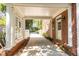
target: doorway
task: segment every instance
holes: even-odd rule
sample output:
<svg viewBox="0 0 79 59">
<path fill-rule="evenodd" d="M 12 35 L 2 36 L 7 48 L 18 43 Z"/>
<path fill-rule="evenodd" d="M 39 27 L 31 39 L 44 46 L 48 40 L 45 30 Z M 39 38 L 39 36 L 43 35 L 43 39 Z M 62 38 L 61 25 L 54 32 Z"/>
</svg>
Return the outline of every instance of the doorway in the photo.
<svg viewBox="0 0 79 59">
<path fill-rule="evenodd" d="M 42 31 L 42 20 L 38 19 L 28 19 L 30 20 L 25 20 L 25 28 L 27 31 L 28 29 L 31 35 L 31 33 L 35 33 L 39 34 L 40 32 L 41 29 Z"/>
<path fill-rule="evenodd" d="M 61 40 L 62 38 L 62 23 L 61 19 L 56 19 L 56 39 L 57 39 Z"/>
</svg>

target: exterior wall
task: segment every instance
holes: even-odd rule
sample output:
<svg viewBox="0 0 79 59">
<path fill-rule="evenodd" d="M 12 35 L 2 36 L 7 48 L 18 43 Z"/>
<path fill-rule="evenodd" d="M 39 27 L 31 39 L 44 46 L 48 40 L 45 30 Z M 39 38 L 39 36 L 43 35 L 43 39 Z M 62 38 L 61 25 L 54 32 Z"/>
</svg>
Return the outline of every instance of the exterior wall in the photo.
<svg viewBox="0 0 79 59">
<path fill-rule="evenodd" d="M 65 20 L 62 21 L 62 40 L 61 41 L 56 39 L 56 30 L 55 32 L 56 28 L 55 30 L 56 26 L 55 18 L 54 18 L 52 23 L 54 28 L 53 33 L 53 40 L 54 38 L 53 42 L 59 45 L 62 45 L 63 44 L 65 48 L 66 50 L 67 48 L 67 51 L 73 55 L 77 55 L 78 50 L 77 49 L 77 29 L 76 16 L 76 4 L 71 4 L 72 9 L 71 7 L 72 15 L 72 46 L 70 48 L 68 45 L 68 11 L 67 10 L 61 13 L 60 15 L 61 15 L 65 16 Z"/>
<path fill-rule="evenodd" d="M 52 38 L 52 19 L 50 19 L 50 22 L 48 28 L 49 28 L 47 33 L 49 34 L 50 38 Z"/>
<path fill-rule="evenodd" d="M 42 22 L 42 33 L 46 33 L 48 31 L 50 22 L 50 19 L 43 19 Z"/>
<path fill-rule="evenodd" d="M 23 21 L 21 17 L 19 17 L 16 15 L 16 19 L 15 20 L 16 20 L 16 26 L 15 26 L 15 29 L 16 29 L 16 40 L 15 41 L 17 43 L 23 39 Z M 19 24 L 20 21 L 20 24 Z M 21 25 L 19 26 L 19 25 Z"/>
<path fill-rule="evenodd" d="M 52 20 L 50 19 L 46 19 L 44 20 L 43 18 L 42 23 L 42 33 L 47 33 L 50 38 L 52 38 Z"/>
<path fill-rule="evenodd" d="M 67 10 L 63 12 L 62 15 L 66 17 L 65 18 L 62 22 L 62 37 L 63 43 L 67 45 L 68 41 L 68 11 Z"/>
<path fill-rule="evenodd" d="M 63 44 L 67 45 L 68 33 L 68 13 L 67 15 L 68 11 L 67 10 L 65 11 L 58 15 L 58 16 L 61 15 L 65 16 L 65 18 L 66 19 L 62 20 L 62 30 L 61 28 L 62 32 L 62 39 L 60 40 L 56 39 L 56 20 L 55 19 L 57 16 L 54 18 L 52 24 L 54 25 L 52 27 L 54 28 L 52 34 L 53 34 L 53 38 L 55 42 L 59 42 L 56 44 L 60 44 L 58 45 Z"/>
<path fill-rule="evenodd" d="M 55 19 L 56 18 L 52 19 L 52 37 L 54 41 L 56 38 L 56 32 L 55 34 L 56 30 L 56 24 Z"/>
</svg>

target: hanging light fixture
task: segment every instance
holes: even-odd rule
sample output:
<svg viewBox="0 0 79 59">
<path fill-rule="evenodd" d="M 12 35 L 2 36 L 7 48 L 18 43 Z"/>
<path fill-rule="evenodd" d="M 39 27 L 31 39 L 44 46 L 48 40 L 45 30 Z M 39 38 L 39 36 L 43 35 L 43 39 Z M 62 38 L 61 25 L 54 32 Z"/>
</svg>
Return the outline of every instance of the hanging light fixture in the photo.
<svg viewBox="0 0 79 59">
<path fill-rule="evenodd" d="M 65 16 L 63 14 L 62 16 L 57 19 L 59 20 L 60 19 L 65 20 Z"/>
</svg>

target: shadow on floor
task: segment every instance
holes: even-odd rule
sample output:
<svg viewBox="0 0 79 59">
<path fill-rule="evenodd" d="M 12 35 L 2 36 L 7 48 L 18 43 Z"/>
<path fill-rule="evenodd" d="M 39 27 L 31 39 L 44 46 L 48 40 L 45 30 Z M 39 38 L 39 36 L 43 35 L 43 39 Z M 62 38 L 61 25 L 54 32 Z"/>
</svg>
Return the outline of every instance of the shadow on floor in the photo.
<svg viewBox="0 0 79 59">
<path fill-rule="evenodd" d="M 31 37 L 27 45 L 16 54 L 16 56 L 69 56 L 67 54 L 58 47 L 56 46 L 48 40 L 42 36 L 36 37 L 31 36 Z"/>
</svg>

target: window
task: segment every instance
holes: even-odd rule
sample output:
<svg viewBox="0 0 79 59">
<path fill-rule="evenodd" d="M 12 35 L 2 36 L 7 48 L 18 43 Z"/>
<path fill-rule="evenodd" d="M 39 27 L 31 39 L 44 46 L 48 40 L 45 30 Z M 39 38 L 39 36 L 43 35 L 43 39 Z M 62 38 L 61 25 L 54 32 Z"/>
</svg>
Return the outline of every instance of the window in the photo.
<svg viewBox="0 0 79 59">
<path fill-rule="evenodd" d="M 61 30 L 61 22 L 58 22 L 58 30 Z"/>
<path fill-rule="evenodd" d="M 27 19 L 29 20 L 25 20 L 25 29 L 30 29 L 32 26 L 33 20 Z"/>
</svg>

